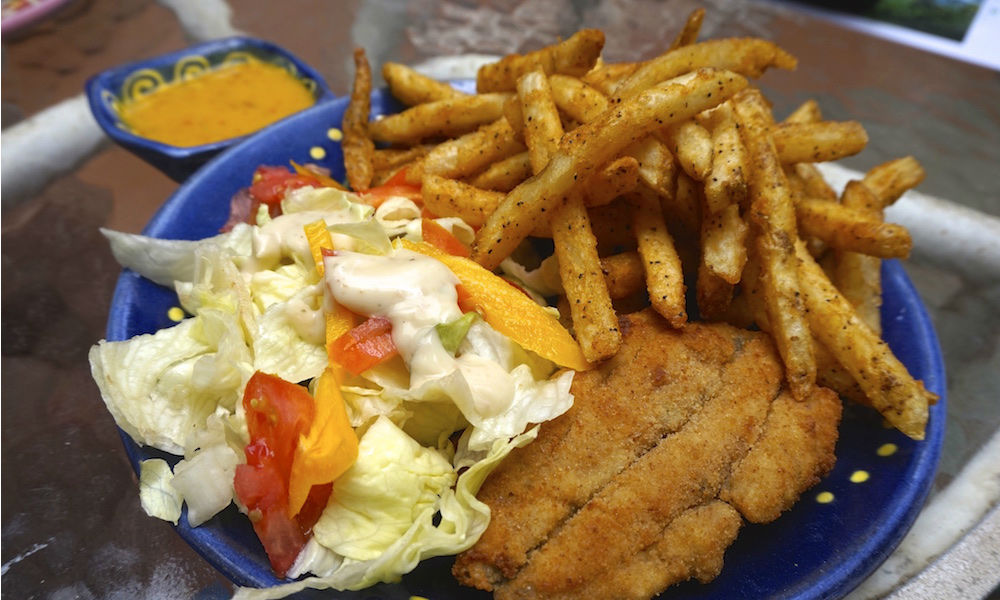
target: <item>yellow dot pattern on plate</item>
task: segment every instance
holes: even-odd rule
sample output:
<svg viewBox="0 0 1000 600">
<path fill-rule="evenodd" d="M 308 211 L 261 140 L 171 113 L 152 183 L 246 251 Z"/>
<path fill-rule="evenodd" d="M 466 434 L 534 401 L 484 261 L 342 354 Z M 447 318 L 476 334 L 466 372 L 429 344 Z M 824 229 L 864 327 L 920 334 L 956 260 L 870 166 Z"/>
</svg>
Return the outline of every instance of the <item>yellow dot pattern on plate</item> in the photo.
<svg viewBox="0 0 1000 600">
<path fill-rule="evenodd" d="M 167 317 L 171 320 L 175 322 L 179 322 L 183 320 L 185 316 L 184 310 L 179 307 L 175 306 L 170 308 L 167 312 Z"/>
<path fill-rule="evenodd" d="M 319 146 L 315 146 L 310 148 L 309 155 L 315 160 L 320 160 L 326 157 L 326 153 L 325 149 Z"/>
<path fill-rule="evenodd" d="M 335 141 L 339 141 L 343 138 L 343 134 L 341 130 L 337 128 L 330 128 L 327 132 L 327 136 L 330 140 Z"/>
<path fill-rule="evenodd" d="M 862 470 L 857 470 L 851 474 L 850 479 L 851 483 L 862 483 L 866 481 L 870 478 L 870 474 L 866 471 Z"/>
<path fill-rule="evenodd" d="M 409 600 L 428 600 L 428 599 L 422 596 L 410 596 Z"/>
<path fill-rule="evenodd" d="M 834 500 L 834 496 L 831 492 L 825 491 L 819 493 L 816 497 L 816 501 L 821 504 L 826 504 L 830 503 Z"/>
<path fill-rule="evenodd" d="M 895 454 L 898 448 L 895 444 L 891 443 L 887 443 L 880 446 L 876 451 L 878 456 L 883 457 L 887 457 Z"/>
</svg>

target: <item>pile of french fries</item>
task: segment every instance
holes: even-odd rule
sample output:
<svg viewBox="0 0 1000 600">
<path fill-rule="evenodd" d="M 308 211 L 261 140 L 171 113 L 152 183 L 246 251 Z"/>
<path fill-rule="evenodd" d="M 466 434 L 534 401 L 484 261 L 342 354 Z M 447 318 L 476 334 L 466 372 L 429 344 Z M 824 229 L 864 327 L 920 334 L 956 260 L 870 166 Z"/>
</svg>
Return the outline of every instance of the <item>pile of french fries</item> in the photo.
<svg viewBox="0 0 1000 600">
<path fill-rule="evenodd" d="M 356 52 L 357 75 L 343 126 L 345 165 L 350 186 L 359 191 L 385 181 L 404 168 L 406 181 L 420 186 L 426 210 L 438 216 L 459 216 L 477 230 L 471 258 L 494 270 L 530 236 L 552 238 L 563 294 L 558 303 L 587 359 L 595 362 L 614 355 L 622 342 L 616 312 L 650 305 L 674 327 L 682 327 L 694 311 L 702 319 L 760 328 L 772 336 L 786 367 L 789 389 L 801 400 L 821 384 L 877 409 L 895 428 L 920 440 L 935 396 L 914 380 L 880 337 L 880 259 L 908 256 L 912 242 L 905 228 L 883 222 L 883 209 L 923 179 L 924 171 L 911 156 L 879 165 L 837 195 L 814 165 L 859 153 L 868 141 L 860 123 L 825 121 L 816 102 L 808 101 L 779 123 L 762 93 L 748 82 L 770 68 L 795 69 L 797 59 L 768 40 L 749 38 L 697 41 L 703 10 L 694 11 L 665 54 L 643 62 L 607 64 L 600 59 L 605 37 L 599 30 L 583 30 L 561 42 L 524 55 L 511 55 L 478 70 L 476 94 L 465 94 L 400 64 L 386 63 L 382 72 L 392 94 L 410 108 L 368 123 L 371 72 L 362 51 Z"/>
</svg>

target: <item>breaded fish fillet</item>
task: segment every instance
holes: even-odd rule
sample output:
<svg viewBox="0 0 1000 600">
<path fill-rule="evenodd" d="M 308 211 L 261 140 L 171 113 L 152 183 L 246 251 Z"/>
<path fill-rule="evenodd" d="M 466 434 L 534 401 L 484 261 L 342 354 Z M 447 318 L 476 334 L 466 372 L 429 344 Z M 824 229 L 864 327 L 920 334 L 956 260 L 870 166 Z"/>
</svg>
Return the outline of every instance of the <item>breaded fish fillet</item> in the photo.
<svg viewBox="0 0 1000 600">
<path fill-rule="evenodd" d="M 732 542 L 742 521 L 734 507 L 753 520 L 779 514 L 830 468 L 840 408 L 838 397 L 824 391 L 806 403 L 797 403 L 782 391 L 782 367 L 768 336 L 723 325 L 690 324 L 682 330 L 671 329 L 651 310 L 623 318 L 624 343 L 620 353 L 597 369 L 577 375 L 572 388 L 577 402 L 565 415 L 543 427 L 537 441 L 514 452 L 488 480 L 478 495 L 493 511 L 490 526 L 475 546 L 457 558 L 453 573 L 464 584 L 495 591 L 496 598 L 648 598 L 673 583 L 692 577 L 708 581 L 718 573 L 725 548 Z"/>
</svg>

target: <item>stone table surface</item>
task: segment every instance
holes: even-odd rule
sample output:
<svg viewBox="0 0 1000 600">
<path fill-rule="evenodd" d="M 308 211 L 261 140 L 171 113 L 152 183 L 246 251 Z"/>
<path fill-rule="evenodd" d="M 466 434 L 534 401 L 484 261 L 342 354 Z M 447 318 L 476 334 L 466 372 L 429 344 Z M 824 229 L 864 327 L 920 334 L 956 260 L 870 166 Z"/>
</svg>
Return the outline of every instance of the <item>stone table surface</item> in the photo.
<svg viewBox="0 0 1000 600">
<path fill-rule="evenodd" d="M 286 1 L 240 0 L 227 6 L 223 0 L 76 0 L 31 29 L 2 37 L 2 123 L 5 130 L 59 102 L 79 95 L 87 78 L 106 68 L 180 48 L 227 27 L 277 42 L 317 68 L 338 95 L 350 89 L 350 49 L 364 45 L 373 65 L 390 59 L 413 65 L 434 57 L 472 53 L 500 54 L 536 48 L 584 27 L 600 27 L 609 37 L 604 56 L 610 61 L 649 58 L 663 49 L 693 7 L 707 7 L 702 38 L 753 34 L 773 39 L 800 59 L 796 72 L 770 72 L 759 81 L 780 116 L 808 98 L 817 98 L 827 118 L 861 120 L 871 137 L 868 149 L 843 163 L 859 171 L 907 153 L 917 157 L 929 173 L 920 191 L 995 217 L 1000 213 L 1000 74 L 837 27 L 784 3 L 611 0 Z M 127 151 L 106 142 L 42 188 L 18 195 L 3 193 L 2 230 L 2 594 L 11 598 L 224 598 L 232 586 L 163 523 L 146 517 L 139 505 L 136 480 L 88 369 L 86 353 L 102 337 L 118 270 L 98 227 L 137 232 L 178 185 Z M 958 479 L 983 498 L 984 507 L 953 526 L 937 546 L 947 549 L 997 504 L 998 471 L 982 452 L 997 456 L 995 435 L 1000 425 L 997 395 L 1000 388 L 1000 273 L 977 273 L 933 259 L 933 248 L 917 248 L 906 268 L 928 308 L 938 332 L 948 371 L 948 425 L 941 462 L 928 507 Z M 908 598 L 948 596 L 927 591 L 959 574 L 943 560 L 914 580 Z M 966 541 L 965 557 L 997 552 L 996 517 L 987 521 Z M 980 587 L 968 587 L 969 595 L 984 595 L 998 580 L 978 569 Z M 916 550 L 908 579 L 938 553 Z M 871 597 L 887 594 L 895 584 L 859 593 Z M 34 158 L 43 165 L 53 159 L 42 154 Z M 58 129 L 50 145 L 58 149 Z"/>
</svg>

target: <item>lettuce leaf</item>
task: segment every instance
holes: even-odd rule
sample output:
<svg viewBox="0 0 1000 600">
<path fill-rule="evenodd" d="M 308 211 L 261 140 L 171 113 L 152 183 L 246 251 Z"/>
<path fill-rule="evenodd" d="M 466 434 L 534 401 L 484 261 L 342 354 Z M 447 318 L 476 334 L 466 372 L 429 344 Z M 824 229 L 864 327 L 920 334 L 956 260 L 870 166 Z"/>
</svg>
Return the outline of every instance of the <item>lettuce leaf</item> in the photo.
<svg viewBox="0 0 1000 600">
<path fill-rule="evenodd" d="M 171 484 L 173 477 L 169 464 L 161 459 L 148 459 L 140 463 L 139 492 L 141 506 L 147 515 L 177 524 L 181 514 L 182 498 L 180 494 Z"/>
<path fill-rule="evenodd" d="M 421 461 L 416 473 L 407 473 L 407 464 L 386 459 L 391 456 L 405 458 L 407 453 L 436 452 L 419 446 L 383 417 L 372 426 L 362 439 L 360 444 L 376 450 L 368 454 L 361 454 L 355 466 L 361 474 L 376 468 L 387 469 L 384 476 L 371 482 L 380 492 L 376 498 L 371 491 L 361 495 L 340 494 L 341 480 L 335 484 L 334 500 L 319 521 L 334 520 L 338 527 L 317 532 L 300 555 L 289 575 L 293 577 L 309 572 L 319 575 L 275 587 L 262 589 L 239 588 L 233 600 L 260 600 L 280 598 L 305 589 L 357 590 L 382 582 L 393 582 L 414 569 L 419 562 L 430 557 L 456 554 L 469 548 L 477 541 L 489 522 L 489 508 L 474 497 L 484 480 L 510 451 L 531 442 L 537 435 L 537 427 L 510 440 L 497 440 L 483 451 L 464 451 L 461 463 L 450 464 L 438 453 L 438 458 Z M 387 517 L 392 532 L 383 532 L 367 519 Z M 398 517 L 408 512 L 411 516 L 410 524 L 404 528 Z M 465 470 L 455 479 L 459 466 Z M 397 489 L 396 481 L 407 482 Z M 453 486 L 443 484 L 449 480 L 455 482 Z M 351 554 L 341 554 L 333 546 Z"/>
</svg>

